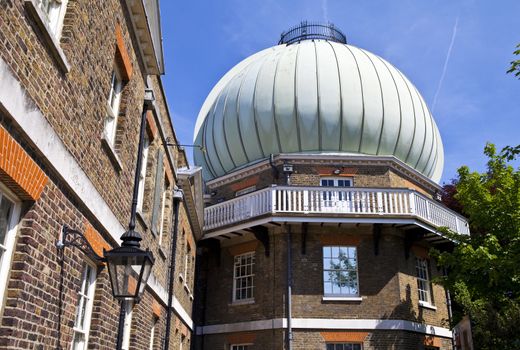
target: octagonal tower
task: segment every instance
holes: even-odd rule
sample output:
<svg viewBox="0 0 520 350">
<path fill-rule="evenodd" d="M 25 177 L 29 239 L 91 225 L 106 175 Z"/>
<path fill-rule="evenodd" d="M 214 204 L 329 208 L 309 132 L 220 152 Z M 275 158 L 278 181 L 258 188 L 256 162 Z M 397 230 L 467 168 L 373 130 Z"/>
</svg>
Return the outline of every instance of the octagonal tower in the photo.
<svg viewBox="0 0 520 350">
<path fill-rule="evenodd" d="M 430 248 L 447 249 L 453 244 L 439 233 L 438 228 L 444 226 L 461 233 L 469 233 L 466 219 L 444 207 L 437 199 L 444 155 L 440 133 L 424 100 L 411 82 L 397 69 L 382 58 L 347 43 L 344 34 L 331 24 L 322 25 L 303 22 L 282 35 L 278 45 L 261 51 L 245 59 L 226 73 L 210 92 L 200 111 L 194 134 L 195 143 L 203 147 L 194 154 L 196 164 L 203 168 L 207 194 L 201 266 L 205 266 L 197 292 L 205 297 L 200 299 L 198 347 L 206 349 L 402 349 L 451 349 L 451 332 L 443 322 L 450 317 L 445 291 L 430 280 L 441 273 L 427 254 Z"/>
</svg>

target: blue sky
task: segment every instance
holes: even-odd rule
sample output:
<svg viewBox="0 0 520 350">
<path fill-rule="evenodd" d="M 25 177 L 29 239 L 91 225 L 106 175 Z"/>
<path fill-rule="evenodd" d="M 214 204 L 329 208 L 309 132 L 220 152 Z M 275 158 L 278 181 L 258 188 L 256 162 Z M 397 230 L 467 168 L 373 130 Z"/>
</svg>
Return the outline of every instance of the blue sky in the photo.
<svg viewBox="0 0 520 350">
<path fill-rule="evenodd" d="M 260 50 L 276 44 L 281 32 L 303 20 L 332 22 L 346 34 L 348 43 L 368 50 L 383 57 L 403 72 L 417 87 L 427 102 L 440 129 L 445 149 L 445 166 L 442 181 L 446 182 L 455 177 L 457 168 L 464 164 L 475 170 L 483 171 L 486 159 L 482 155 L 484 144 L 489 141 L 500 147 L 520 144 L 520 81 L 510 74 L 506 74 L 516 44 L 520 42 L 520 1 L 514 0 L 503 1 L 471 0 L 450 1 L 432 0 L 357 1 L 345 0 L 259 0 L 173 1 L 163 0 L 161 4 L 166 73 L 163 80 L 177 135 L 182 143 L 191 144 L 195 121 L 202 103 L 213 86 L 229 69 L 246 57 Z"/>
</svg>

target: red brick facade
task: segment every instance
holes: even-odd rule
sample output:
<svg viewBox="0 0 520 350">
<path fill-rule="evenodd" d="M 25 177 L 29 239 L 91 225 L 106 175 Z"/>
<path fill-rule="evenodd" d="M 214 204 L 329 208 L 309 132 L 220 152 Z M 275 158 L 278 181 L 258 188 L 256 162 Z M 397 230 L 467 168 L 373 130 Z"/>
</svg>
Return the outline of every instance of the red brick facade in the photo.
<svg viewBox="0 0 520 350">
<path fill-rule="evenodd" d="M 187 165 L 186 154 L 177 148 L 165 147 L 166 139 L 176 140 L 160 77 L 148 74 L 150 61 L 142 56 L 140 34 L 134 32 L 131 16 L 139 16 L 128 9 L 126 2 L 70 0 L 59 2 L 65 6 L 61 31 L 58 36 L 47 30 L 37 1 L 20 1 L 0 2 L 0 191 L 12 194 L 19 212 L 15 225 L 8 228 L 13 240 L 2 258 L 8 255 L 10 260 L 5 276 L 6 288 L 0 300 L 0 349 L 53 349 L 60 345 L 65 349 L 71 348 L 85 265 L 93 263 L 92 259 L 74 247 L 65 247 L 62 254 L 56 247 L 64 224 L 82 232 L 96 254 L 117 246 L 129 220 L 135 173 L 140 124 L 145 88 L 153 89 L 156 103 L 146 117 L 150 143 L 145 170 L 143 204 L 138 217 L 136 230 L 142 234 L 142 247 L 150 249 L 156 258 L 152 277 L 141 301 L 133 306 L 129 349 L 149 349 L 151 331 L 154 326 L 154 348 L 161 349 L 165 333 L 168 269 L 173 258 L 175 264 L 174 281 L 175 296 L 169 349 L 178 349 L 181 341 L 188 349 L 194 329 L 192 318 L 196 243 L 189 211 L 183 201 L 180 205 L 176 252 L 170 251 L 174 221 L 173 189 L 180 186 L 177 176 L 178 169 Z M 107 269 L 103 264 L 97 264 L 88 338 L 88 349 L 114 349 L 119 319 L 119 304 L 113 297 Z M 113 145 L 106 142 L 105 133 L 112 73 L 115 67 L 122 76 L 120 102 Z"/>
</svg>

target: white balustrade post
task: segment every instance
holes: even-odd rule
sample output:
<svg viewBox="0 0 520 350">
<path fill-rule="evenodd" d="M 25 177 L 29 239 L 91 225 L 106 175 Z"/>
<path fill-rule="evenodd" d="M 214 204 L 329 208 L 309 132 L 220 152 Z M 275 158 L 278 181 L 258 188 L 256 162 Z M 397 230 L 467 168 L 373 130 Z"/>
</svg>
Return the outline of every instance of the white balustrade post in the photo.
<svg viewBox="0 0 520 350">
<path fill-rule="evenodd" d="M 377 211 L 380 214 L 384 213 L 383 212 L 383 207 L 382 192 L 377 191 L 379 192 L 376 193 Z"/>
<path fill-rule="evenodd" d="M 277 188 L 275 187 L 274 186 L 271 190 L 271 212 L 274 213 L 277 211 L 276 199 L 277 197 Z"/>
<path fill-rule="evenodd" d="M 409 206 L 410 214 L 414 215 L 416 213 L 415 208 L 415 193 L 411 191 L 409 193 Z"/>
</svg>

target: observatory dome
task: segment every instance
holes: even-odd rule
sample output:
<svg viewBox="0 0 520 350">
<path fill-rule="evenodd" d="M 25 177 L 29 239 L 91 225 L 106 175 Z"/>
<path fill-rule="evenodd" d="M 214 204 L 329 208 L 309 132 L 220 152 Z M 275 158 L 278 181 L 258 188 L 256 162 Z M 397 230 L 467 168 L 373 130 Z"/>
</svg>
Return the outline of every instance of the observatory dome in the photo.
<svg viewBox="0 0 520 350">
<path fill-rule="evenodd" d="M 194 134 L 195 144 L 202 145 L 202 150 L 196 149 L 194 153 L 195 163 L 203 168 L 204 179 L 208 180 L 227 174 L 240 167 L 268 157 L 272 154 L 289 153 L 344 154 L 394 156 L 419 172 L 437 182 L 441 177 L 444 159 L 442 141 L 436 124 L 424 100 L 415 87 L 400 71 L 382 58 L 367 51 L 338 40 L 323 39 L 318 36 L 308 40 L 288 41 L 259 52 L 245 59 L 225 74 L 208 95 L 199 113 Z"/>
</svg>

